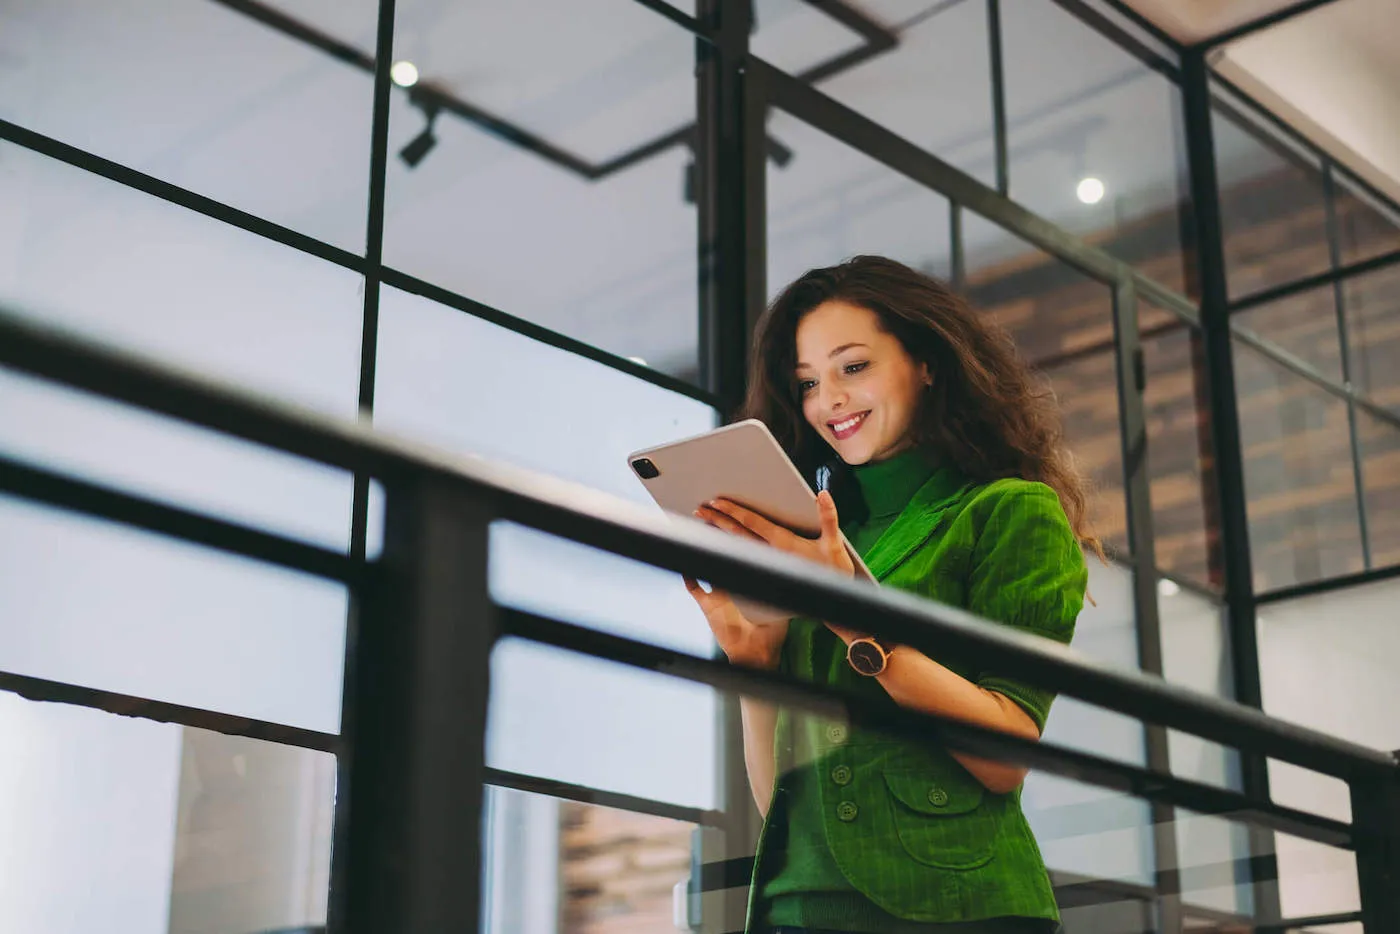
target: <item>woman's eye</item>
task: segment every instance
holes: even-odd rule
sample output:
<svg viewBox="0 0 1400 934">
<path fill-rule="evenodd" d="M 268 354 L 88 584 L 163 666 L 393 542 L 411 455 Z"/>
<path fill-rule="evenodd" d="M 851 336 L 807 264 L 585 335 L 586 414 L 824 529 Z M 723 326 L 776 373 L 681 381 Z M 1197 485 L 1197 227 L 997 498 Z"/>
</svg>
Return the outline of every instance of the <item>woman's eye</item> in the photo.
<svg viewBox="0 0 1400 934">
<path fill-rule="evenodd" d="M 798 390 L 801 395 L 805 395 L 815 388 L 816 382 L 813 380 L 799 380 L 797 383 Z"/>
<path fill-rule="evenodd" d="M 866 369 L 869 365 L 869 363 L 864 361 L 855 363 L 848 364 L 843 367 L 843 371 L 848 375 L 852 375 L 860 372 Z"/>
</svg>

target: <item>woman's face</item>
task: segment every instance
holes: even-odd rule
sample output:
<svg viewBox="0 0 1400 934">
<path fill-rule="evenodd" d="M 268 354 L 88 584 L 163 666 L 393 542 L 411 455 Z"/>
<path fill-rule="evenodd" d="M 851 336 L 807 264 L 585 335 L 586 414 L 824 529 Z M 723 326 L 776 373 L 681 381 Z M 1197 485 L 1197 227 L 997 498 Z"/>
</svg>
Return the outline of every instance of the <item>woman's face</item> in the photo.
<svg viewBox="0 0 1400 934">
<path fill-rule="evenodd" d="M 929 381 L 927 366 L 916 362 L 895 337 L 882 329 L 876 312 L 835 299 L 819 305 L 800 320 L 796 333 L 796 380 L 806 420 L 848 465 L 857 465 L 881 461 L 911 446 L 911 430 L 920 395 Z"/>
</svg>

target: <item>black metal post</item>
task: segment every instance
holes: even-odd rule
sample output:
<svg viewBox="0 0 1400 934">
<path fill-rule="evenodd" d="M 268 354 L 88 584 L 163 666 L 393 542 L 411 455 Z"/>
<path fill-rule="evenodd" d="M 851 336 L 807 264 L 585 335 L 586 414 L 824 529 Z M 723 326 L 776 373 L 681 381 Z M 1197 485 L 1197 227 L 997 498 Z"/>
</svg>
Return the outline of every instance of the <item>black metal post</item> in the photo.
<svg viewBox="0 0 1400 934">
<path fill-rule="evenodd" d="M 714 42 L 696 38 L 698 120 L 695 146 L 699 235 L 700 362 L 703 386 L 719 398 L 723 417 L 733 415 L 742 400 L 746 381 L 748 343 L 752 325 L 765 303 L 766 177 L 765 144 L 766 101 L 747 67 L 752 11 L 749 0 L 700 0 L 699 18 Z"/>
<path fill-rule="evenodd" d="M 489 513 L 485 504 L 439 482 L 425 479 L 389 490 L 384 554 L 368 587 L 352 668 L 356 701 L 351 731 L 346 736 L 350 797 L 346 810 L 345 931 L 349 934 L 426 934 L 477 931 L 481 915 L 481 814 L 485 768 L 485 738 L 490 656 L 496 633 L 495 609 L 488 594 L 487 559 Z"/>
<path fill-rule="evenodd" d="M 1182 53 L 1183 106 L 1191 184 L 1195 255 L 1201 299 L 1202 346 L 1207 372 L 1211 443 L 1230 651 L 1236 701 L 1262 709 L 1262 693 L 1244 470 L 1231 341 L 1225 258 L 1211 116 L 1210 79 L 1204 51 L 1189 48 Z M 1279 919 L 1278 871 L 1272 832 L 1251 827 L 1249 834 L 1251 877 L 1255 917 L 1267 923 Z M 1264 756 L 1240 750 L 1242 791 L 1263 798 L 1270 796 L 1267 764 Z"/>
<path fill-rule="evenodd" d="M 1114 336 L 1121 439 L 1129 537 L 1133 555 L 1133 600 L 1140 669 L 1153 674 L 1164 675 L 1163 655 L 1147 450 L 1148 444 L 1144 407 L 1145 365 L 1139 332 L 1136 291 L 1131 278 L 1116 285 L 1113 296 Z M 1180 861 L 1175 830 L 1175 809 L 1166 803 L 1153 801 L 1150 806 L 1154 859 L 1158 934 L 1179 934 L 1182 930 Z M 1143 723 L 1147 768 L 1165 775 L 1171 775 L 1167 730 L 1159 725 Z"/>
<path fill-rule="evenodd" d="M 1003 66 L 1000 0 L 986 0 L 992 99 L 993 136 L 995 156 L 995 182 L 997 192 L 1005 197 L 1009 192 L 1009 165 L 1006 112 L 1005 71 Z"/>
<path fill-rule="evenodd" d="M 766 300 L 766 96 L 758 78 L 748 66 L 750 34 L 755 25 L 751 0 L 698 0 L 697 17 L 714 42 L 697 39 L 697 117 L 696 166 L 699 224 L 700 361 L 703 387 L 718 397 L 721 418 L 733 417 L 741 405 L 746 389 L 750 334 Z M 716 767 L 725 827 L 696 829 L 694 839 L 697 865 L 727 865 L 753 856 L 761 821 L 750 793 L 745 765 L 740 698 L 732 693 L 719 694 Z M 744 928 L 748 887 L 746 881 L 695 899 L 696 917 L 691 919 L 705 934 L 722 934 Z"/>
<path fill-rule="evenodd" d="M 1352 781 L 1351 800 L 1358 879 L 1363 927 L 1366 934 L 1387 934 L 1400 930 L 1400 770 L 1386 781 Z"/>
</svg>

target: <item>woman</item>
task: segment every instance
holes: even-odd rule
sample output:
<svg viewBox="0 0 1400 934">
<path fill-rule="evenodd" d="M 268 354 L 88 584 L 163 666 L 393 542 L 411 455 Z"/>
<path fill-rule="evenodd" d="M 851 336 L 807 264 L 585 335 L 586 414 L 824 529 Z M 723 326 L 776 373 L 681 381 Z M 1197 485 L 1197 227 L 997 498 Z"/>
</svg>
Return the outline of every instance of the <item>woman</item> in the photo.
<svg viewBox="0 0 1400 934">
<path fill-rule="evenodd" d="M 1100 549 L 1086 529 L 1085 492 L 1062 445 L 1054 401 L 1036 385 L 1005 333 L 980 318 L 942 283 L 890 259 L 861 257 L 803 275 L 779 296 L 758 324 L 745 416 L 764 420 L 799 467 L 810 476 L 834 462 L 838 476 L 854 474 L 844 530 L 881 583 L 961 607 L 994 621 L 1069 643 L 1088 577 L 1081 544 Z M 749 930 L 867 934 L 992 934 L 1054 931 L 1059 916 L 1043 861 L 1019 805 L 1024 769 L 931 745 L 902 741 L 744 699 L 742 706 L 746 766 L 753 795 L 765 818 L 750 897 Z M 804 618 L 758 627 L 743 617 L 727 594 L 685 582 L 733 664 L 779 671 L 868 697 L 1038 740 L 1053 695 L 960 658 L 929 655 Z M 696 515 L 718 527 L 853 573 L 833 496 L 826 489 L 817 496 L 824 523 L 817 541 L 796 536 L 727 500 L 707 504 Z"/>
</svg>

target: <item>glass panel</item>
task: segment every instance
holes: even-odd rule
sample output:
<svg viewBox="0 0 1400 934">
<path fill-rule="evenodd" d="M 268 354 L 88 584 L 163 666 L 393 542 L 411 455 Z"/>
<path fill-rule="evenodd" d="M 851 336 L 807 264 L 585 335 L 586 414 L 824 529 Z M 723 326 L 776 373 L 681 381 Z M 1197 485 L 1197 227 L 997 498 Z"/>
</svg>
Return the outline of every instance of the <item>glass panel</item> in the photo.
<svg viewBox="0 0 1400 934">
<path fill-rule="evenodd" d="M 1151 885 L 1153 873 L 1150 808 L 1144 800 L 1047 774 L 1033 773 L 1024 785 L 1023 806 L 1051 870 L 1094 879 L 1113 879 Z M 1098 606 L 1087 603 L 1077 622 L 1072 648 L 1095 660 L 1128 669 L 1138 669 L 1138 647 L 1133 607 L 1131 573 L 1117 565 L 1106 566 L 1089 557 L 1089 591 Z M 1144 764 L 1146 754 L 1142 726 L 1131 718 L 1066 697 L 1057 698 L 1043 736 L 1050 742 L 1138 765 Z"/>
<path fill-rule="evenodd" d="M 1158 600 L 1164 676 L 1169 681 L 1200 692 L 1227 699 L 1234 699 L 1234 684 L 1228 632 L 1222 606 L 1218 602 L 1185 589 L 1168 579 L 1159 579 Z M 1248 878 L 1237 878 L 1236 863 L 1248 860 L 1249 838 L 1246 826 L 1222 819 L 1178 810 L 1174 826 L 1186 903 L 1228 912 L 1249 913 L 1253 900 Z M 1242 788 L 1237 751 L 1186 733 L 1170 730 L 1167 736 L 1172 775 L 1234 790 Z"/>
<path fill-rule="evenodd" d="M 1126 552 L 1128 543 L 1117 388 L 1114 358 L 1111 292 L 1106 287 L 976 216 L 967 214 L 963 224 L 967 270 L 966 289 L 969 299 L 1010 332 L 1023 356 L 1046 376 L 1061 406 L 1066 442 L 1080 470 L 1092 480 L 1092 516 L 1097 533 L 1104 542 Z"/>
<path fill-rule="evenodd" d="M 353 417 L 357 409 L 364 280 L 359 274 L 5 142 L 0 144 L 0 299 L 10 310 L 116 345 L 339 416 Z"/>
<path fill-rule="evenodd" d="M 0 604 L 6 608 L 5 626 L 0 626 L 0 670 L 328 732 L 338 732 L 347 599 L 344 586 L 131 529 L 0 497 Z"/>
<path fill-rule="evenodd" d="M 992 99 L 986 5 L 981 2 L 959 2 L 918 5 L 902 0 L 861 3 L 897 36 L 896 45 L 819 83 L 820 90 L 986 183 L 995 184 L 995 154 L 992 133 Z M 796 150 L 798 159 L 809 158 L 805 148 Z"/>
<path fill-rule="evenodd" d="M 562 930 L 582 934 L 619 934 L 675 930 L 675 888 L 690 879 L 692 823 L 500 788 L 488 790 L 486 817 L 487 854 L 484 932 L 488 934 L 556 934 Z"/>
<path fill-rule="evenodd" d="M 1343 299 L 1346 315 L 1353 385 L 1375 402 L 1400 412 L 1400 263 L 1344 281 Z"/>
<path fill-rule="evenodd" d="M 1389 580 L 1260 606 L 1258 626 L 1261 677 L 1265 713 L 1377 749 L 1400 749 L 1400 724 L 1392 714 L 1400 705 L 1400 682 L 1394 677 L 1393 662 L 1400 650 L 1400 629 L 1394 625 L 1396 600 L 1400 598 L 1400 582 Z M 1279 856 L 1284 916 L 1303 916 L 1358 908 L 1353 856 L 1292 838 L 1279 837 Z M 1344 782 L 1273 761 L 1268 772 L 1275 802 L 1350 822 L 1350 798 Z M 1298 692 L 1300 678 L 1322 679 L 1330 688 L 1321 692 Z"/>
<path fill-rule="evenodd" d="M 694 37 L 633 0 L 601 0 L 592 4 L 542 0 L 501 13 L 479 6 L 408 0 L 397 6 L 396 45 L 413 58 L 422 78 L 414 90 L 394 95 L 391 112 L 385 248 L 385 263 L 440 286 L 622 356 L 636 357 L 659 370 L 693 379 L 697 377 L 697 231 L 691 162 L 683 134 L 651 154 L 637 150 L 695 122 Z M 541 43 L 539 21 L 569 41 Z"/>
<path fill-rule="evenodd" d="M 1381 568 L 1400 564 L 1400 428 L 1384 422 L 1358 408 L 1356 413 L 1358 442 L 1361 457 L 1368 540 L 1373 568 Z"/>
<path fill-rule="evenodd" d="M 865 154 L 780 111 L 770 122 L 772 131 L 804 155 L 785 168 L 768 168 L 768 290 L 770 297 L 811 268 L 833 265 L 859 253 L 885 255 L 945 279 L 950 273 L 950 231 L 947 199 L 878 163 Z"/>
<path fill-rule="evenodd" d="M 1394 204 L 1383 204 L 1348 179 L 1342 171 L 1334 171 L 1334 197 L 1341 264 L 1347 265 L 1400 249 L 1400 213 Z"/>
<path fill-rule="evenodd" d="M 1218 817 L 1177 809 L 1173 824 L 1178 852 L 1183 903 L 1193 908 L 1222 912 L 1238 917 L 1252 915 L 1253 891 L 1248 873 L 1249 833 L 1247 825 Z M 1231 934 L 1251 928 L 1226 925 L 1222 928 L 1186 926 L 1184 930 L 1197 934 L 1219 930 L 1221 934 Z"/>
<path fill-rule="evenodd" d="M 715 425 L 715 412 L 704 404 L 422 298 L 387 288 L 382 297 L 375 425 L 464 454 L 482 456 L 561 477 L 655 510 L 625 461 L 627 453 L 648 445 L 700 433 Z M 494 766 L 681 803 L 710 807 L 714 800 L 714 706 L 709 692 L 519 643 L 496 652 L 492 722 L 505 730 L 492 745 Z M 707 626 L 676 576 L 512 525 L 499 525 L 492 532 L 491 586 L 497 601 L 706 656 L 713 650 Z M 637 749 L 629 725 L 641 709 L 657 719 L 657 742 L 675 744 L 666 757 Z"/>
<path fill-rule="evenodd" d="M 1213 480 L 1209 474 L 1211 449 L 1207 377 L 1199 333 L 1174 319 L 1158 328 L 1143 327 L 1142 342 L 1146 380 L 1143 398 L 1148 438 L 1148 466 L 1154 525 L 1156 560 L 1159 568 L 1175 577 L 1214 587 L 1222 587 L 1220 556 L 1213 528 L 1215 508 Z"/>
<path fill-rule="evenodd" d="M 1316 160 L 1293 149 L 1245 116 L 1243 106 L 1218 99 L 1212 115 L 1229 293 L 1233 299 L 1324 271 L 1330 267 L 1324 185 Z"/>
<path fill-rule="evenodd" d="M 1053 3 L 1003 3 L 1003 23 L 1011 197 L 1037 213 L 1132 263 L 1138 270 L 1180 292 L 1187 292 L 1182 243 L 1183 209 L 1189 194 L 1178 86 L 1065 8 Z"/>
<path fill-rule="evenodd" d="M 184 728 L 181 757 L 174 865 L 168 934 L 212 934 L 322 929 L 326 922 L 337 761 L 331 754 L 199 730 Z"/>
<path fill-rule="evenodd" d="M 1234 355 L 1255 589 L 1260 592 L 1362 570 L 1362 556 L 1346 403 L 1287 370 L 1253 349 L 1236 342 Z"/>
<path fill-rule="evenodd" d="M 0 51 L 0 117 L 358 253 L 364 245 L 372 99 L 372 62 L 377 4 L 370 0 L 334 4 L 297 2 L 258 16 L 254 5 L 219 2 L 189 3 L 178 0 L 119 0 L 94 7 L 80 0 L 18 0 L 7 4 L 6 29 Z M 330 51 L 322 29 L 357 37 L 360 60 L 352 63 Z"/>
<path fill-rule="evenodd" d="M 44 322 L 338 416 L 352 417 L 357 409 L 363 278 L 352 272 L 14 146 L 4 145 L 0 166 L 0 200 L 14 208 L 0 214 L 0 303 Z M 341 549 L 348 543 L 352 484 L 348 474 L 5 372 L 0 372 L 0 448 L 10 455 Z"/>
<path fill-rule="evenodd" d="M 1231 325 L 1245 328 L 1315 368 L 1320 374 L 1337 382 L 1344 382 L 1334 288 L 1331 284 L 1283 298 L 1265 305 L 1234 313 L 1231 317 Z"/>
<path fill-rule="evenodd" d="M 335 761 L 330 755 L 65 705 L 36 703 L 0 692 L 0 731 L 25 754 L 0 757 L 0 868 L 0 930 L 68 934 L 110 929 L 139 934 L 205 934 L 278 930 L 325 924 Z"/>
</svg>

